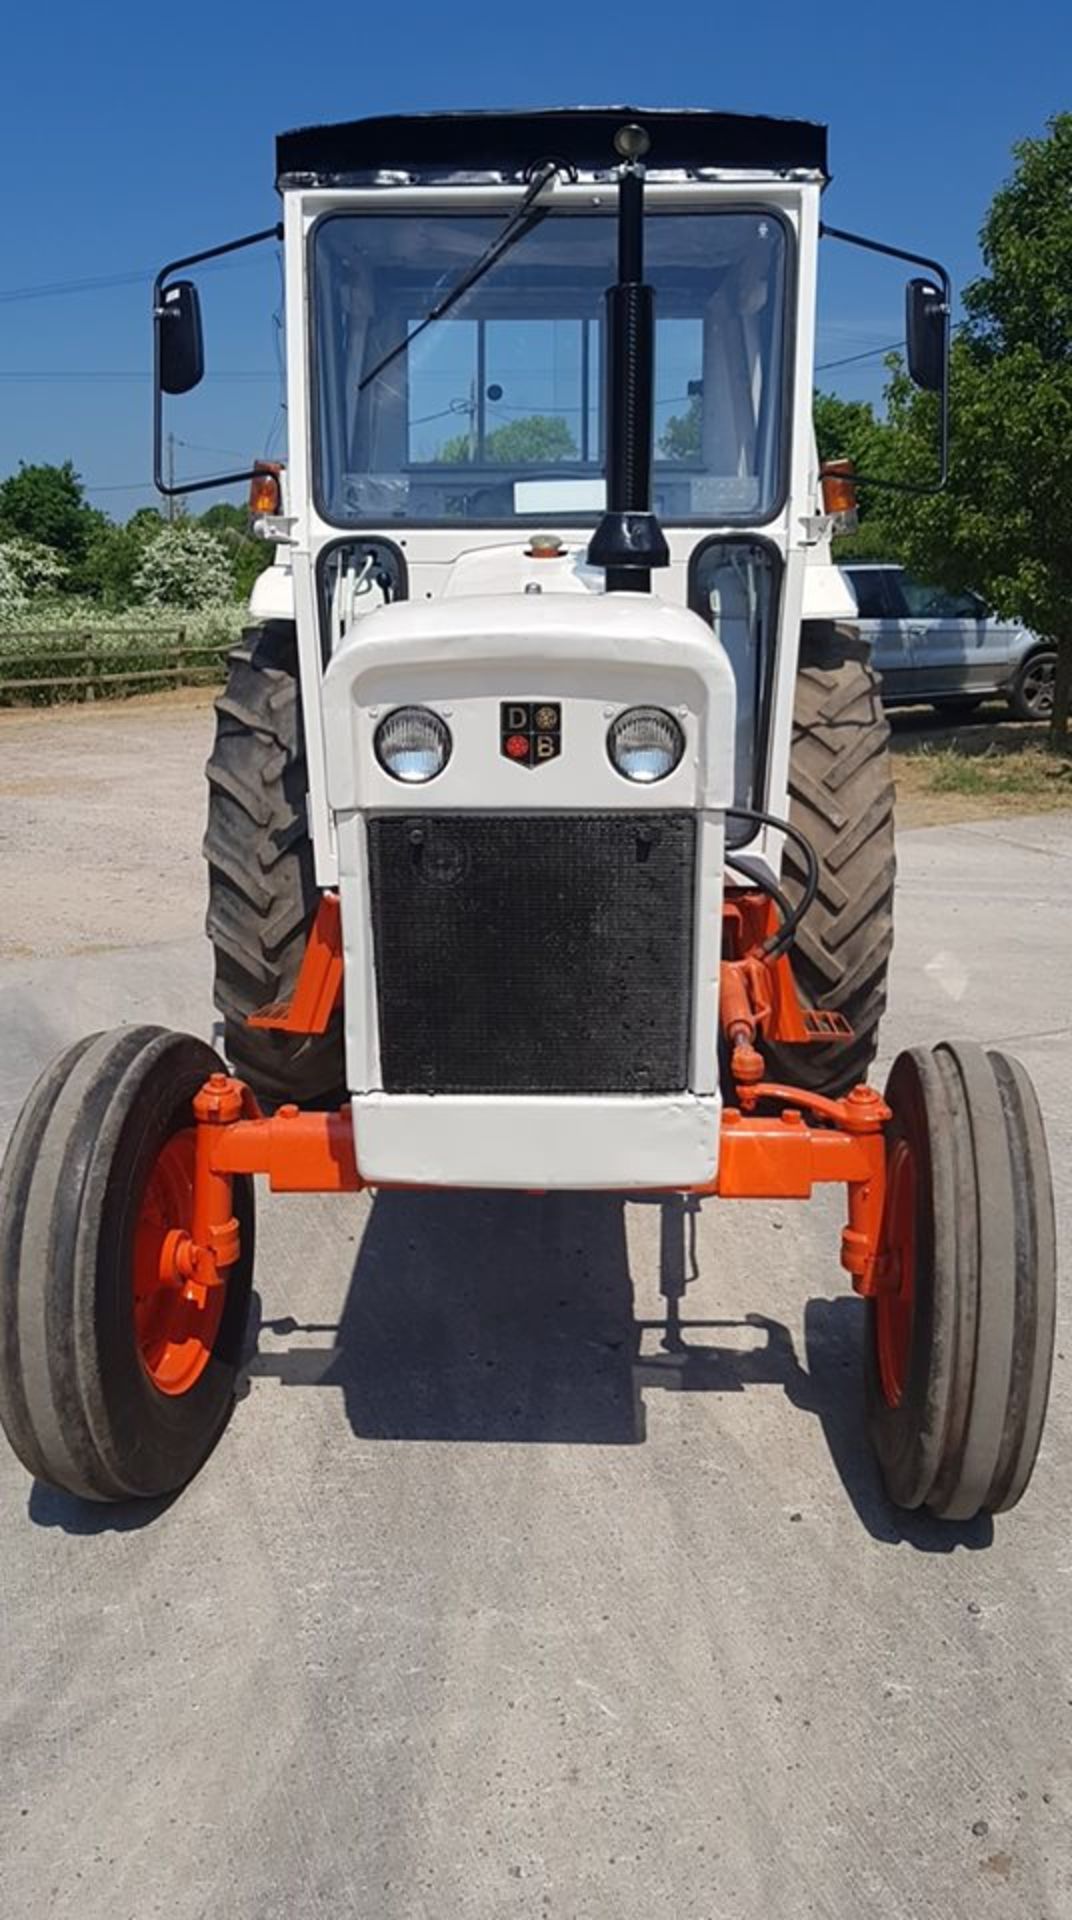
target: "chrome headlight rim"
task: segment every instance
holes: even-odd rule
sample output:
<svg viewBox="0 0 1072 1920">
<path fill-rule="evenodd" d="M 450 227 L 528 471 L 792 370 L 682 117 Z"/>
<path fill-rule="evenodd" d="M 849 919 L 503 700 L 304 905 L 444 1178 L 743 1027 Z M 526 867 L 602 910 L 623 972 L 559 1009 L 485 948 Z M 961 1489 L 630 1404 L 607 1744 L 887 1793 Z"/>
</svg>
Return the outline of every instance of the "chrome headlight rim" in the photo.
<svg viewBox="0 0 1072 1920">
<path fill-rule="evenodd" d="M 391 710 L 378 721 L 373 737 L 373 747 L 377 763 L 387 776 L 404 785 L 423 786 L 440 776 L 450 761 L 453 749 L 453 737 L 446 721 L 431 708 L 414 703 L 407 703 Z M 410 744 L 391 738 L 403 732 L 407 725 L 417 734 L 423 731 L 425 738 L 424 748 L 417 742 Z M 415 758 L 423 751 L 431 758 L 438 752 L 436 763 L 423 768 Z M 411 755 L 409 765 L 392 764 L 392 756 Z"/>
<path fill-rule="evenodd" d="M 628 707 L 615 716 L 607 729 L 606 746 L 608 758 L 616 773 L 634 785 L 655 785 L 668 778 L 677 770 L 684 755 L 686 742 L 684 730 L 679 720 L 667 710 L 650 704 Z M 624 762 L 628 754 L 655 754 L 661 749 L 666 757 L 666 763 L 658 770 L 644 770 L 639 765 L 630 772 Z M 650 740 L 635 739 L 623 747 L 622 736 L 630 727 L 636 732 L 646 727 L 650 730 Z M 663 736 L 661 744 L 656 737 L 661 729 Z"/>
</svg>

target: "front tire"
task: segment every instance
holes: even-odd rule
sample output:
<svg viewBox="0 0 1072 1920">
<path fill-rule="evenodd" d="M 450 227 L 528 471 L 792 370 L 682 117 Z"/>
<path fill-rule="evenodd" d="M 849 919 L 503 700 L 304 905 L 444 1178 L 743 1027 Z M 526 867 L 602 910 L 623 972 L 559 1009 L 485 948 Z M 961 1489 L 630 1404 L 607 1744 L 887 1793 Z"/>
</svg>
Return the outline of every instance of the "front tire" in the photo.
<svg viewBox="0 0 1072 1920">
<path fill-rule="evenodd" d="M 21 1112 L 0 1171 L 0 1420 L 14 1450 L 31 1475 L 65 1492 L 98 1502 L 167 1495 L 189 1482 L 212 1449 L 230 1414 L 249 1304 L 253 1266 L 253 1187 L 247 1175 L 234 1178 L 234 1211 L 241 1239 L 238 1259 L 200 1306 L 159 1284 L 163 1238 L 173 1228 L 188 1229 L 194 1094 L 222 1064 L 212 1048 L 191 1037 L 141 1025 L 103 1034 L 68 1051 L 38 1080 Z"/>
<path fill-rule="evenodd" d="M 1027 1488 L 1041 1440 L 1053 1357 L 1056 1297 L 1056 1247 L 1051 1176 L 1041 1119 L 1029 1077 L 1019 1063 L 970 1043 L 902 1053 L 893 1065 L 885 1094 L 894 1115 L 887 1134 L 887 1199 L 882 1250 L 888 1285 L 868 1303 L 865 1385 L 869 1431 L 891 1500 L 907 1508 L 925 1506 L 939 1518 L 962 1521 L 1012 1508 Z"/>
</svg>

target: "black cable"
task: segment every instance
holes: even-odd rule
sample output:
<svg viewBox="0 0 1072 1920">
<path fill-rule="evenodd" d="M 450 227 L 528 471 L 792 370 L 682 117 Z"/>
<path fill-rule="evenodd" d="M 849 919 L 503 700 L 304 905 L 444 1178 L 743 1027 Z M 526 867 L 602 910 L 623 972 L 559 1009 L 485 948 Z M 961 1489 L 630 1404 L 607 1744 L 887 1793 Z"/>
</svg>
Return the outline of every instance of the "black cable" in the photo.
<svg viewBox="0 0 1072 1920">
<path fill-rule="evenodd" d="M 800 850 L 805 868 L 805 881 L 800 899 L 790 911 L 777 933 L 763 942 L 762 951 L 771 959 L 786 951 L 793 942 L 800 924 L 817 897 L 820 881 L 819 861 L 814 849 L 804 834 L 789 821 L 759 809 L 731 805 L 725 809 L 726 816 L 781 831 Z"/>
</svg>

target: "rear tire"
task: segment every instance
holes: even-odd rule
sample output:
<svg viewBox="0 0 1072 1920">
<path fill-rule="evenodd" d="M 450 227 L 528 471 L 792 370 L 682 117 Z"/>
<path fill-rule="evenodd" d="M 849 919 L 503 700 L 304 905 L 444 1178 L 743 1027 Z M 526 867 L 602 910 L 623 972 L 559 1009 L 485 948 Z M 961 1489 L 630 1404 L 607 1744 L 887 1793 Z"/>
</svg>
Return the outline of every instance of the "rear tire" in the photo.
<svg viewBox="0 0 1072 1920">
<path fill-rule="evenodd" d="M 792 956 L 793 973 L 805 1006 L 841 1012 L 853 1028 L 852 1040 L 795 1046 L 766 1041 L 762 1046 L 773 1077 L 834 1098 L 865 1079 L 876 1050 L 893 942 L 894 850 L 894 792 L 888 749 L 889 729 L 876 676 L 858 639 L 842 630 L 816 623 L 803 628 L 789 774 L 790 818 L 810 841 L 820 861 L 820 893 L 801 925 Z M 783 886 L 793 905 L 801 896 L 805 875 L 799 852 L 787 844 L 783 868 Z"/>
<path fill-rule="evenodd" d="M 307 821 L 308 782 L 294 625 L 278 621 L 247 633 L 231 654 L 226 687 L 216 702 L 217 736 L 206 770 L 209 788 L 208 820 L 203 849 L 209 866 L 209 900 L 206 924 L 215 955 L 214 1001 L 223 1018 L 225 1051 L 235 1070 L 269 1110 L 286 1100 L 308 1108 L 335 1108 L 345 1099 L 342 1013 L 335 1011 L 324 1034 L 305 1035 L 250 1028 L 246 1023 L 250 1014 L 291 996 L 319 901 Z"/>
<path fill-rule="evenodd" d="M 1038 1106 L 1028 1077 L 1020 1064 L 970 1043 L 902 1053 L 892 1068 L 885 1093 L 894 1115 L 888 1131 L 888 1183 L 883 1252 L 893 1266 L 898 1285 L 869 1301 L 865 1385 L 870 1434 L 891 1500 L 909 1509 L 925 1505 L 939 1518 L 962 1521 L 1015 1506 L 1030 1480 L 1042 1433 L 1053 1357 L 1056 1293 L 1056 1249 L 1050 1169 Z"/>
<path fill-rule="evenodd" d="M 0 1420 L 15 1452 L 31 1474 L 65 1492 L 100 1502 L 160 1496 L 184 1486 L 211 1451 L 230 1414 L 249 1303 L 253 1266 L 253 1188 L 248 1175 L 234 1178 L 234 1210 L 240 1230 L 240 1256 L 203 1307 L 186 1307 L 175 1288 L 167 1302 L 172 1357 L 187 1360 L 169 1372 L 158 1364 L 162 1345 L 142 1317 L 138 1263 L 143 1267 L 147 1196 L 158 1195 L 157 1170 L 190 1136 L 193 1095 L 222 1062 L 199 1040 L 153 1027 L 127 1027 L 69 1049 L 35 1084 L 16 1124 L 0 1176 Z M 169 1226 L 184 1227 L 180 1190 L 173 1214 L 148 1220 L 150 1262 Z"/>
</svg>

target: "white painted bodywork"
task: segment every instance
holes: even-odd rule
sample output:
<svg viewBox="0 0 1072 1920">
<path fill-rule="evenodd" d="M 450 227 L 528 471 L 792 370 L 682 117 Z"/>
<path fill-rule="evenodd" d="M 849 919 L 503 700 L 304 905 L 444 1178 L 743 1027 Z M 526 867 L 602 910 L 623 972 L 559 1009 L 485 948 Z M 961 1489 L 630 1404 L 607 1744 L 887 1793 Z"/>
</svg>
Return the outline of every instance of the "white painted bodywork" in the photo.
<svg viewBox="0 0 1072 1920">
<path fill-rule="evenodd" d="M 716 1164 L 719 1110 L 717 1046 L 724 814 L 733 792 L 734 679 L 726 654 L 699 617 L 636 594 L 580 600 L 573 594 L 481 594 L 429 603 L 401 602 L 368 615 L 336 652 L 325 675 L 323 702 L 329 804 L 335 825 L 345 958 L 347 1067 L 361 1172 L 372 1183 L 632 1188 L 697 1185 L 712 1178 Z M 689 1092 L 670 1097 L 386 1096 L 381 1081 L 365 824 L 368 816 L 390 812 L 574 812 L 689 810 L 698 816 Z M 669 777 L 647 788 L 627 781 L 614 770 L 606 751 L 607 728 L 617 711 L 647 702 L 667 707 L 677 716 L 687 739 L 683 760 Z M 444 717 L 454 738 L 450 761 L 439 778 L 417 789 L 392 780 L 376 759 L 372 740 L 380 717 L 410 702 L 428 706 Z M 539 770 L 512 764 L 499 753 L 500 701 L 559 700 L 563 710 L 563 752 Z"/>
<path fill-rule="evenodd" d="M 725 808 L 733 795 L 735 694 L 732 670 L 713 627 L 687 610 L 689 560 L 698 542 L 711 536 L 760 537 L 778 554 L 782 571 L 764 801 L 771 813 L 784 813 L 800 620 L 850 618 L 852 609 L 822 522 L 811 412 L 820 177 L 810 174 L 708 174 L 690 179 L 648 177 L 649 209 L 770 207 L 791 229 L 796 254 L 787 326 L 788 491 L 776 515 L 759 525 L 666 525 L 671 565 L 654 575 L 651 596 L 605 595 L 601 575 L 585 563 L 591 525 L 555 526 L 566 550 L 551 561 L 527 553 L 529 528 L 506 525 L 329 524 L 318 512 L 313 493 L 308 242 L 314 223 L 328 211 L 439 206 L 511 213 L 519 190 L 494 183 L 287 190 L 284 195 L 289 449 L 285 546 L 254 592 L 255 615 L 296 620 L 309 772 L 309 816 L 318 881 L 341 893 L 346 966 L 346 1047 L 359 1165 L 369 1182 L 538 1187 L 683 1187 L 710 1181 L 715 1172 L 720 1108 L 716 1048 Z M 389 1096 L 381 1090 L 364 821 L 378 809 L 692 807 L 699 816 L 691 1083 L 685 1096 L 588 1097 Z M 646 700 L 675 708 L 689 741 L 680 769 L 654 789 L 633 786 L 612 771 L 604 749 L 608 714 Z M 442 776 L 424 788 L 399 788 L 379 767 L 370 745 L 378 714 L 409 700 L 437 707 L 453 730 L 454 756 Z M 379 592 L 334 605 L 325 634 L 315 586 L 318 556 L 346 536 L 393 541 L 405 560 L 409 599 L 383 608 Z M 511 697 L 561 700 L 569 750 L 539 773 L 511 765 L 498 754 L 498 703 Z M 607 183 L 550 184 L 546 194 L 577 208 L 607 207 Z M 781 835 L 764 828 L 747 850 L 775 878 L 781 865 Z M 590 481 L 576 508 L 594 511 Z"/>
</svg>

